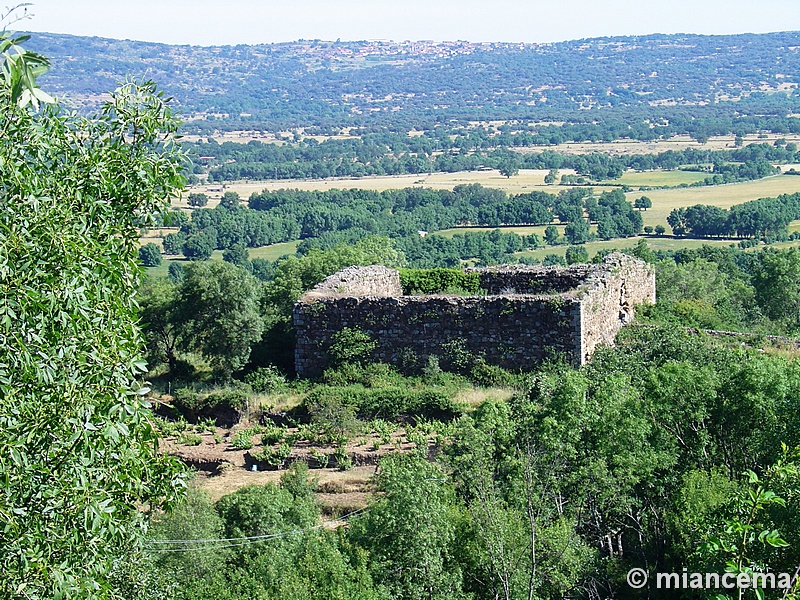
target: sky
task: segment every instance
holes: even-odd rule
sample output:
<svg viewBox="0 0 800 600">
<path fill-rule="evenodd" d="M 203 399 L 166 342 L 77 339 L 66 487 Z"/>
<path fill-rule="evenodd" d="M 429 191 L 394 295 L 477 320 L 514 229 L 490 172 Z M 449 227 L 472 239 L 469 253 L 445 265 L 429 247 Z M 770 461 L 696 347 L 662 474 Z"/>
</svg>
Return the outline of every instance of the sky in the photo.
<svg viewBox="0 0 800 600">
<path fill-rule="evenodd" d="M 28 10 L 34 17 L 13 25 L 13 29 L 181 44 L 212 45 L 269 43 L 301 39 L 346 40 L 385 39 L 396 40 L 449 40 L 531 42 L 540 43 L 592 37 L 657 33 L 691 33 L 714 34 L 800 30 L 800 0 L 400 0 L 34 0 Z"/>
</svg>

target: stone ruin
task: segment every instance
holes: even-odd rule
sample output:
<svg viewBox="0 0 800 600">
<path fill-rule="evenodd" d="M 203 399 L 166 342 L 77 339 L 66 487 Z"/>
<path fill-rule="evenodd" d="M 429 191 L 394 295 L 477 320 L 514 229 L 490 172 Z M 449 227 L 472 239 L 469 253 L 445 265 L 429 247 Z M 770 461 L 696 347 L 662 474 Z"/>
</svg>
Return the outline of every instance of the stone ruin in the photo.
<svg viewBox="0 0 800 600">
<path fill-rule="evenodd" d="M 484 359 L 486 363 L 513 370 L 530 370 L 547 357 L 559 354 L 576 367 L 587 362 L 599 344 L 612 344 L 618 331 L 633 318 L 635 305 L 655 302 L 655 274 L 652 266 L 626 255 L 615 253 L 607 256 L 601 264 L 583 264 L 566 267 L 534 267 L 522 265 L 507 265 L 466 270 L 478 274 L 485 295 L 467 296 L 440 294 L 420 296 L 404 295 L 398 271 L 383 266 L 355 267 L 346 268 L 329 277 L 295 303 L 293 318 L 297 336 L 295 363 L 298 376 L 319 377 L 329 362 L 328 351 L 334 335 L 345 328 L 358 329 L 368 334 L 376 343 L 373 359 L 398 366 L 413 355 L 424 365 L 428 356 L 441 356 L 449 343 Z"/>
</svg>

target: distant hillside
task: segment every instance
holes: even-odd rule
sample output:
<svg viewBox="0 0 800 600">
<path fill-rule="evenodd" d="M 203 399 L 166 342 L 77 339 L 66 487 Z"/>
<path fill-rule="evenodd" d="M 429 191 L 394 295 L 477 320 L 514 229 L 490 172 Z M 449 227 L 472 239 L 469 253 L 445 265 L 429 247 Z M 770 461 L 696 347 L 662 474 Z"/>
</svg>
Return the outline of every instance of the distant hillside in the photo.
<svg viewBox="0 0 800 600">
<path fill-rule="evenodd" d="M 722 36 L 666 35 L 588 39 L 546 45 L 409 42 L 336 42 L 302 41 L 291 43 L 213 47 L 183 46 L 35 33 L 29 46 L 52 58 L 54 68 L 41 82 L 46 88 L 85 107 L 129 74 L 153 78 L 176 99 L 186 116 L 216 115 L 224 120 L 195 124 L 195 127 L 253 128 L 278 129 L 294 126 L 387 128 L 398 130 L 472 120 L 590 121 L 623 114 L 637 114 L 646 119 L 668 119 L 678 108 L 707 116 L 774 115 L 782 117 L 800 109 L 800 32 Z"/>
</svg>

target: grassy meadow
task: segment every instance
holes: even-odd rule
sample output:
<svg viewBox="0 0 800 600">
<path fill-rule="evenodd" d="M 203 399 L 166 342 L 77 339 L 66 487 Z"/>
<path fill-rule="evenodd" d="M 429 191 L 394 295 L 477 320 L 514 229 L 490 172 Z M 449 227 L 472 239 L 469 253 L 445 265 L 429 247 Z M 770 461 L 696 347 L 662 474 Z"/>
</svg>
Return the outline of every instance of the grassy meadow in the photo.
<svg viewBox="0 0 800 600">
<path fill-rule="evenodd" d="M 295 241 L 248 249 L 249 258 L 253 259 L 257 258 L 271 261 L 275 261 L 282 256 L 294 254 L 300 241 Z M 187 263 L 186 259 L 182 258 L 170 258 L 168 259 L 163 259 L 160 266 L 146 269 L 148 273 L 155 276 L 167 276 L 170 262 L 177 262 L 183 264 Z M 160 238 L 146 237 L 141 240 L 142 243 L 156 243 L 160 245 Z M 212 260 L 222 260 L 222 251 L 217 250 L 212 253 Z"/>
<path fill-rule="evenodd" d="M 603 240 L 588 242 L 584 245 L 590 258 L 603 250 L 621 250 L 635 247 L 641 239 L 645 240 L 650 248 L 654 250 L 677 250 L 683 248 L 698 248 L 704 245 L 721 246 L 728 246 L 737 242 L 731 240 L 695 239 L 674 238 L 670 236 L 638 236 L 629 238 L 617 239 L 607 241 Z M 562 245 L 560 246 L 550 246 L 534 250 L 519 252 L 517 256 L 531 257 L 541 260 L 548 254 L 556 254 L 563 257 L 568 246 Z"/>
<path fill-rule="evenodd" d="M 643 213 L 644 225 L 654 226 L 659 224 L 667 226 L 666 218 L 673 209 L 698 204 L 706 204 L 728 209 L 733 205 L 756 199 L 800 192 L 800 177 L 789 175 L 779 175 L 757 180 L 716 186 L 654 190 L 642 192 L 632 192 L 627 195 L 629 202 L 644 194 L 652 200 L 653 207 Z"/>
</svg>

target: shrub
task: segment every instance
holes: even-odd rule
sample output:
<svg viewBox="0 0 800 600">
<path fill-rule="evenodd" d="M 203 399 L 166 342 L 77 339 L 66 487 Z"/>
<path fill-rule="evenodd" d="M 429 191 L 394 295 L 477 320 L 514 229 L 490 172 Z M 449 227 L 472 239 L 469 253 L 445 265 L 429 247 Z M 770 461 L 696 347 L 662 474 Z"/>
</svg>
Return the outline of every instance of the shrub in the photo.
<svg viewBox="0 0 800 600">
<path fill-rule="evenodd" d="M 323 386 L 313 391 L 307 397 L 304 404 L 313 424 L 325 430 L 327 434 L 340 435 L 346 435 L 355 432 L 359 427 L 359 423 L 355 416 L 357 407 L 347 395 L 333 393 L 329 394 L 325 393 L 327 386 Z"/>
<path fill-rule="evenodd" d="M 265 446 L 270 446 L 283 441 L 285 436 L 285 430 L 282 428 L 274 426 L 267 426 L 265 431 L 261 434 L 261 443 Z"/>
<path fill-rule="evenodd" d="M 426 381 L 432 382 L 440 378 L 443 372 L 440 365 L 438 357 L 434 355 L 429 355 L 427 361 L 426 366 L 423 368 L 422 373 Z"/>
<path fill-rule="evenodd" d="M 470 372 L 469 377 L 474 384 L 485 387 L 492 387 L 496 386 L 503 387 L 514 387 L 519 381 L 519 376 L 512 373 L 498 366 L 488 364 L 482 361 L 478 361 L 473 367 Z"/>
<path fill-rule="evenodd" d="M 372 353 L 377 346 L 377 342 L 372 339 L 370 335 L 358 329 L 346 327 L 341 330 L 332 336 L 331 344 L 328 350 L 328 356 L 331 364 L 335 366 L 346 364 L 364 364 L 370 360 Z"/>
<path fill-rule="evenodd" d="M 189 428 L 188 422 L 184 419 L 182 417 L 175 421 L 169 421 L 160 417 L 156 416 L 154 423 L 161 437 L 176 436 Z"/>
<path fill-rule="evenodd" d="M 382 444 L 390 444 L 392 434 L 396 427 L 390 422 L 380 419 L 376 419 L 372 421 L 371 426 L 373 430 L 379 437 Z"/>
<path fill-rule="evenodd" d="M 200 407 L 200 397 L 194 389 L 190 388 L 178 388 L 173 394 L 173 403 L 177 409 L 184 413 L 189 412 L 196 412 Z"/>
<path fill-rule="evenodd" d="M 566 263 L 569 265 L 589 262 L 588 252 L 584 246 L 571 246 L 567 248 L 565 256 Z"/>
<path fill-rule="evenodd" d="M 249 395 L 245 389 L 237 388 L 228 388 L 213 392 L 206 397 L 205 404 L 208 407 L 218 407 L 231 408 L 240 412 L 244 411 L 248 405 L 249 401 Z"/>
<path fill-rule="evenodd" d="M 183 281 L 184 276 L 184 272 L 183 267 L 180 263 L 174 262 L 170 262 L 168 269 L 168 276 L 170 280 L 174 283 L 179 283 Z"/>
<path fill-rule="evenodd" d="M 337 447 L 333 455 L 335 459 L 337 467 L 340 471 L 346 471 L 351 469 L 353 465 L 351 457 L 347 454 L 346 447 L 342 445 Z"/>
<path fill-rule="evenodd" d="M 413 433 L 408 433 L 406 437 L 409 442 L 415 444 L 415 451 L 423 457 L 427 457 L 428 453 L 429 441 L 427 435 L 421 432 L 411 432 Z"/>
<path fill-rule="evenodd" d="M 267 447 L 255 452 L 251 453 L 252 458 L 259 463 L 263 463 L 275 468 L 280 468 L 291 453 L 291 448 L 288 444 L 284 443 L 276 448 Z"/>
<path fill-rule="evenodd" d="M 304 461 L 296 461 L 291 464 L 289 468 L 280 478 L 280 486 L 291 493 L 296 498 L 312 498 L 318 484 L 318 479 L 309 477 L 309 465 Z"/>
<path fill-rule="evenodd" d="M 217 422 L 221 421 L 225 423 L 233 424 L 248 405 L 249 395 L 244 388 L 226 388 L 202 395 L 190 387 L 176 389 L 173 396 L 175 408 L 190 421 L 193 422 L 206 417 L 206 424 L 210 418 Z"/>
<path fill-rule="evenodd" d="M 201 444 L 202 440 L 201 436 L 193 432 L 189 431 L 181 432 L 177 439 L 177 443 L 180 444 L 190 446 L 196 446 Z"/>
<path fill-rule="evenodd" d="M 333 420 L 339 407 L 346 407 L 348 414 L 369 418 L 395 419 L 408 417 L 451 418 L 463 412 L 462 408 L 456 405 L 445 391 L 430 389 L 411 389 L 404 387 L 366 388 L 360 385 L 353 385 L 344 387 L 319 386 L 308 395 L 305 401 L 306 410 L 319 414 L 318 406 L 324 406 L 329 420 Z"/>
<path fill-rule="evenodd" d="M 250 428 L 237 431 L 232 438 L 231 445 L 235 448 L 241 450 L 245 450 L 253 448 L 253 444 L 252 440 L 253 432 Z"/>
<path fill-rule="evenodd" d="M 268 393 L 286 386 L 286 378 L 276 366 L 268 366 L 260 368 L 245 375 L 244 382 L 251 387 L 252 390 L 257 393 Z"/>
<path fill-rule="evenodd" d="M 465 342 L 461 339 L 456 339 L 441 344 L 441 361 L 447 370 L 454 372 L 463 374 L 468 373 L 477 360 L 476 356 L 466 348 Z"/>
<path fill-rule="evenodd" d="M 542 262 L 542 266 L 566 266 L 566 262 L 564 258 L 556 254 L 547 254 L 544 258 Z"/>
<path fill-rule="evenodd" d="M 404 378 L 389 365 L 382 363 L 369 363 L 364 365 L 344 364 L 336 368 L 326 370 L 323 376 L 325 383 L 336 386 L 344 386 L 357 383 L 369 387 L 378 387 L 388 385 L 400 385 L 404 384 Z"/>
<path fill-rule="evenodd" d="M 400 269 L 399 274 L 404 295 L 420 295 L 446 293 L 459 293 L 471 295 L 477 295 L 482 292 L 479 275 L 475 273 L 467 273 L 458 269 Z"/>
<path fill-rule="evenodd" d="M 323 451 L 319 450 L 313 447 L 310 452 L 311 457 L 317 464 L 321 468 L 327 468 L 330 460 L 330 455 Z"/>
</svg>

